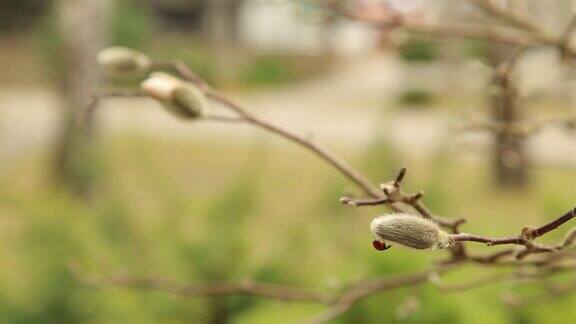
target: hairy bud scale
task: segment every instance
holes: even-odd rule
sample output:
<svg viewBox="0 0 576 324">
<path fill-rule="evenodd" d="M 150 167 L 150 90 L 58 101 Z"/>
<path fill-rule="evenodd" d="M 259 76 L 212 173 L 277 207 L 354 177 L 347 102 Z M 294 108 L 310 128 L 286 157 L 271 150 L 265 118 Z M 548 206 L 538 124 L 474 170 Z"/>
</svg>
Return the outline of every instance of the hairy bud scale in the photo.
<svg viewBox="0 0 576 324">
<path fill-rule="evenodd" d="M 370 225 L 370 229 L 376 239 L 383 241 L 387 240 L 409 247 L 417 249 L 439 248 L 443 248 L 450 245 L 449 234 L 445 232 L 433 221 L 409 214 L 403 213 L 393 213 L 375 218 Z"/>
</svg>

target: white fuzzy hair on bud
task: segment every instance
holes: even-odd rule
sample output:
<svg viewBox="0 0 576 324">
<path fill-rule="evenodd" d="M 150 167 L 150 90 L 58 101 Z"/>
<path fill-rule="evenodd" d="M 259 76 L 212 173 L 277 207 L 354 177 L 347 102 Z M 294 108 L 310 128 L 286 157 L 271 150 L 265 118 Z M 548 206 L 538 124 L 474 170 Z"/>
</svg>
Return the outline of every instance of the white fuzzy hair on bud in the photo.
<svg viewBox="0 0 576 324">
<path fill-rule="evenodd" d="M 141 88 L 146 95 L 157 100 L 171 113 L 179 117 L 187 119 L 193 119 L 198 118 L 204 115 L 208 106 L 207 100 L 203 92 L 193 84 L 175 77 L 166 73 L 159 72 L 155 72 L 147 79 L 141 83 Z"/>
<path fill-rule="evenodd" d="M 438 224 L 430 220 L 406 213 L 391 213 L 375 218 L 370 225 L 370 229 L 376 240 L 383 241 L 387 240 L 409 247 L 417 249 L 440 248 L 444 248 L 450 245 L 450 236 L 438 226 Z"/>
<path fill-rule="evenodd" d="M 98 63 L 109 77 L 120 78 L 142 75 L 149 70 L 152 64 L 150 59 L 144 54 L 131 48 L 123 47 L 109 47 L 99 52 L 97 58 Z"/>
</svg>

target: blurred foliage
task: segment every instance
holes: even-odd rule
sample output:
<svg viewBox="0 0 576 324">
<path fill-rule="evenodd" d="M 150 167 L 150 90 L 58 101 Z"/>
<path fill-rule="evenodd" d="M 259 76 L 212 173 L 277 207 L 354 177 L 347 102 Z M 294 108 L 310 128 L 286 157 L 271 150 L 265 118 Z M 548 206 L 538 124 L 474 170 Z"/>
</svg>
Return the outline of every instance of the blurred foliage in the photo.
<svg viewBox="0 0 576 324">
<path fill-rule="evenodd" d="M 438 43 L 431 40 L 417 39 L 412 38 L 401 45 L 399 49 L 399 53 L 402 59 L 409 62 L 419 62 L 430 61 L 435 60 L 439 58 L 439 47 Z"/>
<path fill-rule="evenodd" d="M 296 79 L 296 73 L 292 62 L 286 58 L 271 56 L 256 56 L 247 63 L 240 73 L 240 81 L 247 86 L 260 86 L 279 85 L 287 83 Z"/>
<path fill-rule="evenodd" d="M 412 108 L 423 108 L 428 106 L 434 102 L 434 96 L 430 90 L 411 88 L 413 89 L 409 89 L 403 90 L 399 97 L 399 103 L 404 106 Z"/>
<path fill-rule="evenodd" d="M 238 82 L 243 86 L 252 87 L 279 86 L 301 81 L 307 78 L 314 77 L 326 71 L 331 67 L 333 62 L 325 57 L 307 56 L 277 55 L 260 55 L 262 54 L 248 57 L 240 69 Z"/>
<path fill-rule="evenodd" d="M 462 48 L 462 53 L 464 57 L 473 59 L 486 60 L 489 54 L 489 45 L 487 41 L 478 39 L 464 39 L 461 44 Z"/>
<path fill-rule="evenodd" d="M 125 46 L 141 50 L 145 48 L 150 39 L 152 26 L 152 15 L 148 7 L 137 1 L 128 1 L 117 1 L 115 6 L 111 24 L 112 42 L 113 46 Z"/>
<path fill-rule="evenodd" d="M 234 323 L 293 322 L 321 312 L 325 306 L 307 303 L 283 303 L 263 299 L 235 296 L 212 299 L 195 298 L 189 299 L 175 298 L 164 293 L 124 289 L 96 289 L 77 283 L 68 270 L 71 261 L 90 271 L 125 269 L 141 276 L 162 276 L 185 282 L 203 282 L 249 278 L 335 292 L 362 278 L 401 274 L 422 270 L 439 257 L 439 251 L 410 251 L 397 246 L 383 254 L 370 248 L 371 237 L 367 229 L 371 218 L 385 211 L 384 207 L 348 208 L 337 203 L 340 195 L 353 186 L 319 163 L 302 163 L 308 158 L 289 152 L 272 150 L 259 154 L 236 147 L 210 146 L 202 141 L 180 144 L 134 138 L 107 143 L 102 150 L 107 172 L 101 175 L 101 192 L 87 205 L 48 188 L 38 167 L 45 164 L 26 159 L 16 164 L 3 165 L 1 201 L 3 270 L 0 295 L 0 310 L 4 323 L 139 323 L 162 322 L 176 323 L 207 322 L 223 314 Z M 484 176 L 486 170 L 475 164 L 463 164 L 451 158 L 447 150 L 432 160 L 404 161 L 410 169 L 406 184 L 409 191 L 424 189 L 427 193 L 424 200 L 429 207 L 450 217 L 467 216 L 466 230 L 507 235 L 525 224 L 536 224 L 569 207 L 575 194 L 571 179 L 560 172 L 543 171 L 535 173 L 535 189 L 520 195 L 493 190 Z M 364 300 L 336 323 L 392 323 L 549 323 L 549 317 L 568 324 L 572 318 L 574 294 L 525 307 L 510 308 L 499 301 L 499 294 L 511 291 L 527 298 L 541 294 L 541 289 L 505 284 L 496 284 L 462 293 L 443 293 L 430 286 L 406 288 L 379 294 Z M 387 181 L 400 167 L 396 151 L 377 134 L 360 163 L 376 181 Z M 504 269 L 491 270 L 467 267 L 442 277 L 447 282 L 460 282 Z"/>
</svg>

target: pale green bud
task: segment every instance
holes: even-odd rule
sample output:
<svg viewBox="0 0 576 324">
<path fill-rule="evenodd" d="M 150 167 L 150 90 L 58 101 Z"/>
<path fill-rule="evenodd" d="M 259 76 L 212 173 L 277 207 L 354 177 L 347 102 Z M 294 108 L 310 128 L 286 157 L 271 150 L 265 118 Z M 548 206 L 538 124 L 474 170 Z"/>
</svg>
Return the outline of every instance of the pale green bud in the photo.
<svg viewBox="0 0 576 324">
<path fill-rule="evenodd" d="M 394 242 L 409 247 L 417 249 L 440 248 L 444 248 L 450 245 L 449 234 L 445 232 L 433 221 L 409 214 L 403 213 L 391 213 L 376 218 L 371 222 L 370 229 L 376 239 L 382 242 L 386 240 Z"/>
<path fill-rule="evenodd" d="M 149 70 L 152 64 L 150 59 L 144 54 L 131 48 L 123 47 L 109 47 L 98 53 L 97 60 L 98 64 L 102 67 L 108 76 L 114 78 L 124 78 L 142 75 Z"/>
<path fill-rule="evenodd" d="M 163 107 L 176 116 L 187 119 L 193 119 L 201 117 L 205 114 L 208 107 L 208 103 L 204 93 L 193 84 L 189 82 L 184 81 L 166 73 L 156 72 L 141 83 L 141 88 L 145 94 L 159 101 Z"/>
</svg>

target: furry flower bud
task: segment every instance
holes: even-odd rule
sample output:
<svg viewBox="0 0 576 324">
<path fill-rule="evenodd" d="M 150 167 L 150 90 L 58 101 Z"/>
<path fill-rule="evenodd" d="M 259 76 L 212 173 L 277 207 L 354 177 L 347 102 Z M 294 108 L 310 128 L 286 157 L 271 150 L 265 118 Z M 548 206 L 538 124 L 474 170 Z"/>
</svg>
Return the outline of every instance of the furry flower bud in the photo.
<svg viewBox="0 0 576 324">
<path fill-rule="evenodd" d="M 98 64 L 103 68 L 108 76 L 115 78 L 121 78 L 141 75 L 149 70 L 151 66 L 151 60 L 144 54 L 131 48 L 123 47 L 109 47 L 99 52 L 97 59 Z"/>
<path fill-rule="evenodd" d="M 141 83 L 141 88 L 145 94 L 159 101 L 168 111 L 177 116 L 186 119 L 194 119 L 203 116 L 208 106 L 207 100 L 203 92 L 190 82 L 184 81 L 166 73 L 156 72 Z"/>
<path fill-rule="evenodd" d="M 382 242 L 388 240 L 409 247 L 417 249 L 440 248 L 444 248 L 450 245 L 450 241 L 449 234 L 445 232 L 433 221 L 409 214 L 403 213 L 392 213 L 375 218 L 370 225 L 370 229 L 376 239 Z"/>
</svg>

